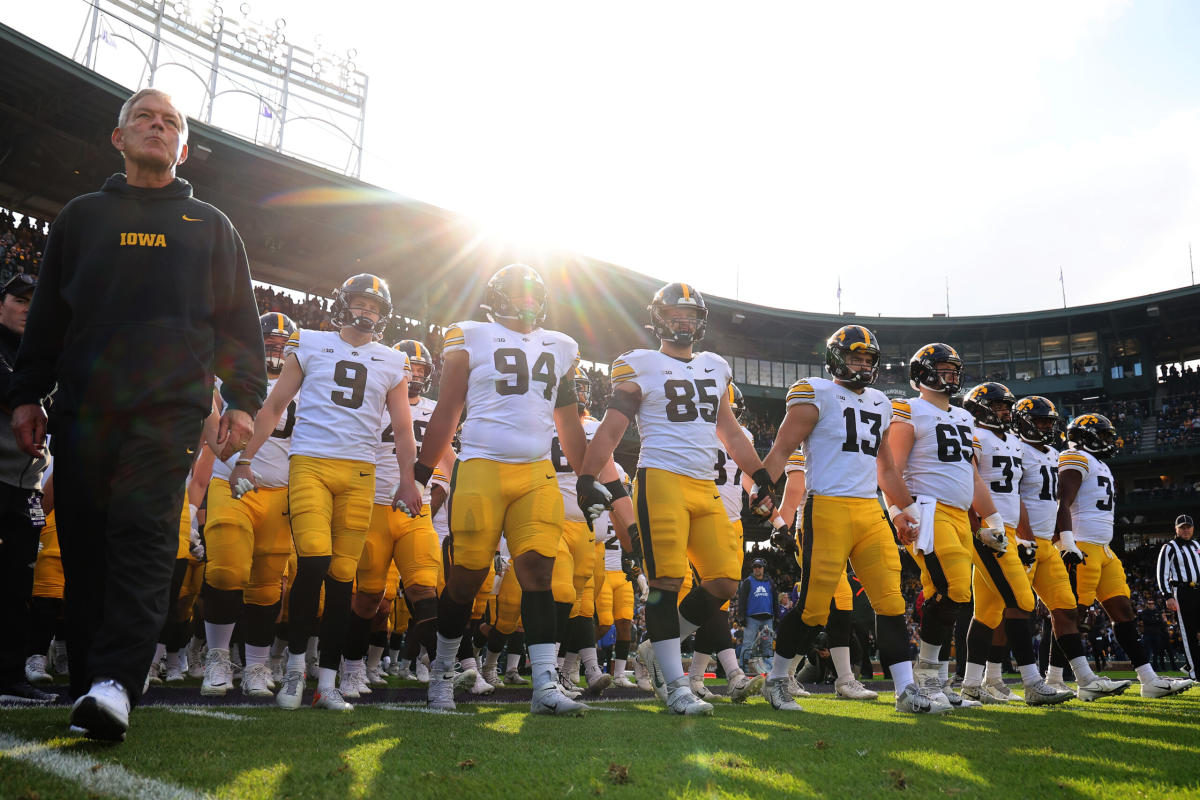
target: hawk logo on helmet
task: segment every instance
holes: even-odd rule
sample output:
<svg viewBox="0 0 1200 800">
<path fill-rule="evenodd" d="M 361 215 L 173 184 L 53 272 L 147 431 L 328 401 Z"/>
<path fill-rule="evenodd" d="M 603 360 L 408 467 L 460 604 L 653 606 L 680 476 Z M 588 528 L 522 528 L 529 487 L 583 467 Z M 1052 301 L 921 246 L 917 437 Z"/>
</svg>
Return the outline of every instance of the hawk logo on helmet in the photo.
<svg viewBox="0 0 1200 800">
<path fill-rule="evenodd" d="M 1099 414 L 1083 414 L 1071 421 L 1066 430 L 1067 439 L 1078 447 L 1098 457 L 1108 457 L 1114 455 L 1118 450 L 1116 430 L 1107 417 Z"/>
<path fill-rule="evenodd" d="M 1008 430 L 1011 424 L 1015 397 L 1005 385 L 997 382 L 988 382 L 977 386 L 969 392 L 963 402 L 963 406 L 975 419 L 977 425 L 1001 433 Z"/>
<path fill-rule="evenodd" d="M 954 348 L 944 343 L 931 343 L 917 351 L 910 361 L 910 385 L 917 391 L 923 386 L 933 391 L 945 393 L 952 396 L 959 391 L 961 378 L 962 361 Z M 946 368 L 938 368 L 943 364 L 948 364 L 953 373 L 950 380 L 942 373 Z"/>
<path fill-rule="evenodd" d="M 1053 403 L 1045 397 L 1037 396 L 1030 396 L 1021 399 L 1015 405 L 1013 411 L 1014 424 L 1018 434 L 1022 439 L 1032 444 L 1053 445 L 1059 437 L 1059 415 Z"/>
<path fill-rule="evenodd" d="M 879 360 L 881 355 L 877 342 L 868 329 L 859 325 L 847 325 L 839 329 L 826 341 L 826 371 L 838 381 L 852 388 L 866 387 L 874 383 L 877 377 Z M 859 354 L 866 353 L 871 359 L 869 366 L 859 362 L 851 365 L 850 358 L 852 353 Z"/>
</svg>

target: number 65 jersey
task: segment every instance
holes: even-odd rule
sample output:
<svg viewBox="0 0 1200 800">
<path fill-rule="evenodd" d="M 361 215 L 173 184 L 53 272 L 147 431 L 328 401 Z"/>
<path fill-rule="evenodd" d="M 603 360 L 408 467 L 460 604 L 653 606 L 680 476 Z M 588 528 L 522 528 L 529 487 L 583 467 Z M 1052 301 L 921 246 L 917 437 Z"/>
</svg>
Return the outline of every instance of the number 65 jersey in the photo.
<svg viewBox="0 0 1200 800">
<path fill-rule="evenodd" d="M 721 356 L 708 352 L 695 353 L 690 361 L 682 361 L 656 350 L 639 349 L 626 352 L 612 363 L 611 378 L 614 389 L 622 383 L 633 383 L 641 389 L 642 399 L 636 417 L 641 440 L 638 468 L 654 468 L 711 482 L 721 445 L 716 432 L 717 412 L 721 397 L 727 393 L 732 374 L 729 365 Z"/>
<path fill-rule="evenodd" d="M 828 379 L 813 377 L 799 380 L 790 389 L 787 396 L 787 407 L 807 404 L 817 408 L 818 421 L 803 446 L 803 461 L 806 465 L 808 492 L 813 495 L 836 497 L 875 498 L 877 491 L 876 458 L 884 432 L 892 422 L 892 405 L 880 390 L 868 387 L 858 394 Z"/>
<path fill-rule="evenodd" d="M 1069 449 L 1059 454 L 1058 466 L 1059 474 L 1072 470 L 1081 473 L 1081 485 L 1070 509 L 1075 540 L 1100 545 L 1108 545 L 1113 537 L 1114 514 L 1114 484 L 1112 474 L 1107 464 L 1084 450 Z"/>
<path fill-rule="evenodd" d="M 498 323 L 467 321 L 451 326 L 445 333 L 444 353 L 466 351 L 470 360 L 464 422 L 461 433 L 459 460 L 479 458 L 506 463 L 532 463 L 550 458 L 551 443 L 556 434 L 554 415 L 560 383 L 565 376 L 572 375 L 579 356 L 577 343 L 567 334 L 538 328 L 525 335 Z M 570 404 L 576 403 L 571 383 Z"/>
<path fill-rule="evenodd" d="M 977 443 L 974 436 L 974 418 L 966 410 L 952 405 L 944 411 L 920 397 L 893 400 L 893 422 L 911 424 L 914 429 L 914 441 L 903 476 L 911 494 L 919 496 L 930 496 L 947 505 L 964 510 L 970 507 L 974 492 L 974 467 L 972 460 Z"/>
</svg>

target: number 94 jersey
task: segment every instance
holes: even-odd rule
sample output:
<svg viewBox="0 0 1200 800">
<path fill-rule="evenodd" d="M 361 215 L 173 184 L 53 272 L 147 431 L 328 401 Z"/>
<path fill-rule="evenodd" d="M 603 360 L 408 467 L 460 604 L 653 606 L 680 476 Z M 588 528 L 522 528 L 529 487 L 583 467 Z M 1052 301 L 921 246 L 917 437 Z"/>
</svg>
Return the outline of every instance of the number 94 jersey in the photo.
<svg viewBox="0 0 1200 800">
<path fill-rule="evenodd" d="M 970 507 L 974 492 L 974 467 L 972 460 L 977 443 L 974 437 L 974 419 L 966 410 L 953 406 L 944 411 L 920 397 L 908 399 L 897 399 L 892 402 L 894 422 L 913 425 L 914 441 L 904 473 L 904 480 L 911 493 L 918 496 L 929 496 L 947 505 L 964 510 Z"/>
<path fill-rule="evenodd" d="M 696 353 L 687 363 L 655 350 L 639 349 L 625 353 L 612 363 L 611 378 L 614 389 L 620 384 L 631 383 L 640 387 L 642 398 L 636 417 L 641 440 L 638 468 L 654 468 L 711 482 L 721 445 L 716 432 L 716 419 L 721 397 L 726 394 L 732 375 L 729 365 L 721 356 L 708 352 Z"/>
<path fill-rule="evenodd" d="M 1113 535 L 1114 515 L 1114 484 L 1112 474 L 1107 464 L 1086 451 L 1071 449 L 1059 453 L 1058 469 L 1060 475 L 1071 470 L 1081 473 L 1082 481 L 1075 499 L 1070 508 L 1074 535 L 1076 540 L 1101 545 L 1110 544 Z"/>
<path fill-rule="evenodd" d="M 459 460 L 478 458 L 507 463 L 530 463 L 549 459 L 551 444 L 556 432 L 554 418 L 559 386 L 564 377 L 572 374 L 578 359 L 578 346 L 572 338 L 560 332 L 538 329 L 524 335 L 497 323 L 464 321 L 450 327 L 445 333 L 444 354 L 463 350 L 469 354 L 469 369 L 465 420 L 461 431 Z M 570 396 L 563 399 L 574 405 L 573 383 Z"/>
<path fill-rule="evenodd" d="M 808 492 L 813 495 L 874 499 L 877 494 L 876 458 L 884 432 L 892 422 L 892 406 L 884 394 L 878 390 L 868 387 L 859 395 L 829 379 L 814 377 L 798 380 L 787 394 L 787 407 L 806 404 L 817 408 L 818 422 L 804 443 L 802 464 L 806 464 Z"/>
<path fill-rule="evenodd" d="M 376 342 L 354 347 L 343 340 L 338 332 L 299 330 L 289 339 L 286 352 L 295 355 L 303 372 L 303 380 L 297 400 L 297 421 L 292 435 L 291 454 L 326 459 L 339 459 L 373 463 L 376 443 L 381 434 L 383 413 L 386 406 L 386 394 L 411 374 L 407 355 Z"/>
</svg>

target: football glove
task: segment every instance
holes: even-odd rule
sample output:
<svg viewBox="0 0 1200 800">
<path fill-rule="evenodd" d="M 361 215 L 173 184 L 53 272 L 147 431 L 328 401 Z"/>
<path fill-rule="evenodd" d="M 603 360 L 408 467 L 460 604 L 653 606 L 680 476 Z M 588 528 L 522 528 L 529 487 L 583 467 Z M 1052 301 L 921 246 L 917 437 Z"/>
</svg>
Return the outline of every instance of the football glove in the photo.
<svg viewBox="0 0 1200 800">
<path fill-rule="evenodd" d="M 588 525 L 590 531 L 593 527 L 593 523 L 611 504 L 613 496 L 609 490 L 592 475 L 582 475 L 578 477 L 576 490 L 578 505 Z"/>
<path fill-rule="evenodd" d="M 501 577 L 504 573 L 505 561 L 502 555 L 498 552 L 494 555 L 493 564 L 493 568 L 496 575 Z"/>
<path fill-rule="evenodd" d="M 1022 564 L 1027 567 L 1032 565 L 1036 562 L 1038 545 L 1036 541 L 1021 539 L 1018 542 L 1018 555 Z"/>
<path fill-rule="evenodd" d="M 1072 531 L 1060 531 L 1059 538 L 1057 545 L 1062 559 L 1065 565 L 1070 566 L 1081 564 L 1085 562 L 1086 556 L 1076 545 Z"/>
<path fill-rule="evenodd" d="M 205 544 L 202 533 L 194 524 L 189 533 L 189 551 L 193 559 L 198 562 L 204 562 L 206 558 L 206 551 Z"/>
<path fill-rule="evenodd" d="M 644 603 L 648 598 L 650 588 L 647 580 L 644 574 L 638 573 L 636 582 L 639 594 L 639 600 Z"/>
<path fill-rule="evenodd" d="M 637 576 L 645 580 L 643 573 L 643 553 L 639 530 L 635 524 L 628 527 L 628 536 L 630 540 L 631 549 L 627 550 L 622 545 L 621 554 L 621 566 L 627 580 L 635 583 Z"/>
<path fill-rule="evenodd" d="M 769 518 L 772 514 L 776 506 L 773 495 L 777 489 L 766 468 L 760 468 L 751 476 L 754 484 L 749 496 L 749 505 L 753 514 L 760 517 Z"/>
<path fill-rule="evenodd" d="M 1002 518 L 999 513 L 994 513 L 983 520 L 983 524 L 975 534 L 980 542 L 994 551 L 997 557 L 1004 555 L 1007 548 L 1007 539 Z"/>
<path fill-rule="evenodd" d="M 798 554 L 799 549 L 792 531 L 785 525 L 781 525 L 773 530 L 770 536 L 770 542 L 773 547 L 785 553 L 794 557 Z"/>
</svg>

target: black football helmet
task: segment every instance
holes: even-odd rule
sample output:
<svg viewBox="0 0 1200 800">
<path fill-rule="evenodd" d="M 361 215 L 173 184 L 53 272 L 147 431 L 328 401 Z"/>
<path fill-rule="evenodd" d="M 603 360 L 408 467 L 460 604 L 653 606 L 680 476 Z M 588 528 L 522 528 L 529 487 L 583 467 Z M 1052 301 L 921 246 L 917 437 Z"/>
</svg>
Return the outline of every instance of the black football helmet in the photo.
<svg viewBox="0 0 1200 800">
<path fill-rule="evenodd" d="M 409 397 L 414 397 L 424 393 L 433 383 L 435 367 L 429 348 L 421 342 L 410 339 L 406 339 L 394 344 L 393 349 L 403 352 L 407 355 L 412 372 L 408 386 Z M 416 369 L 420 366 L 424 366 L 424 372 L 419 376 Z"/>
<path fill-rule="evenodd" d="M 365 332 L 380 336 L 386 328 L 393 310 L 389 287 L 384 280 L 372 274 L 364 273 L 347 279 L 333 294 L 333 300 L 330 312 L 331 323 L 336 328 L 351 326 Z M 349 307 L 349 301 L 356 295 L 367 296 L 381 303 L 383 307 L 379 320 L 374 321 L 364 316 L 355 316 Z"/>
<path fill-rule="evenodd" d="M 852 387 L 864 387 L 872 385 L 877 380 L 879 359 L 881 355 L 877 340 L 866 327 L 858 325 L 846 325 L 839 329 L 827 340 L 825 357 L 826 369 L 832 377 Z M 856 370 L 851 367 L 848 361 L 850 354 L 855 352 L 866 353 L 872 357 L 872 364 L 867 370 Z"/>
<path fill-rule="evenodd" d="M 918 392 L 921 385 L 938 392 L 954 395 L 958 393 L 961 383 L 962 361 L 954 348 L 944 343 L 931 343 L 918 350 L 910 360 L 910 385 Z M 948 363 L 955 367 L 956 374 L 952 382 L 946 382 L 937 372 L 938 363 Z"/>
<path fill-rule="evenodd" d="M 266 366 L 269 371 L 276 373 L 281 371 L 285 360 L 284 348 L 288 340 L 298 329 L 295 323 L 284 314 L 276 312 L 269 312 L 260 316 L 260 325 L 262 332 L 266 354 Z"/>
<path fill-rule="evenodd" d="M 702 295 L 687 283 L 674 282 L 664 286 L 655 294 L 647 308 L 650 313 L 651 324 L 647 327 L 661 340 L 684 346 L 693 344 L 702 340 L 705 333 L 708 310 Z M 664 310 L 672 307 L 694 309 L 698 312 L 698 319 L 690 326 L 690 330 L 683 330 L 680 321 L 671 322 L 664 316 Z"/>
<path fill-rule="evenodd" d="M 491 321 L 504 320 L 515 320 L 538 327 L 542 325 L 547 315 L 547 290 L 543 280 L 536 270 L 525 264 L 511 264 L 500 269 L 490 278 L 486 288 L 484 302 L 481 306 Z M 531 298 L 535 301 L 532 307 L 525 306 L 519 302 L 522 298 Z"/>
<path fill-rule="evenodd" d="M 1032 444 L 1052 445 L 1058 440 L 1060 419 L 1057 409 L 1051 401 L 1041 396 L 1029 396 L 1019 400 L 1013 407 L 1013 417 L 1015 430 L 1023 440 Z M 1038 425 L 1039 420 L 1049 420 L 1049 425 Z"/>
<path fill-rule="evenodd" d="M 986 382 L 971 389 L 963 400 L 963 408 L 973 416 L 978 426 L 1001 433 L 1009 430 L 1012 424 L 1012 409 L 1017 399 L 1006 386 L 997 382 Z M 997 403 L 1003 403 L 1004 407 L 999 413 L 992 407 Z"/>
<path fill-rule="evenodd" d="M 746 403 L 742 392 L 738 386 L 732 382 L 729 385 L 729 401 L 735 420 L 740 420 L 746 409 Z"/>
<path fill-rule="evenodd" d="M 1068 441 L 1077 447 L 1100 458 L 1110 457 L 1118 451 L 1116 430 L 1109 419 L 1103 415 L 1090 413 L 1077 416 L 1069 424 L 1066 431 Z"/>
<path fill-rule="evenodd" d="M 581 367 L 575 366 L 573 378 L 577 402 L 580 411 L 586 411 L 590 404 L 592 388 L 591 380 Z"/>
</svg>

